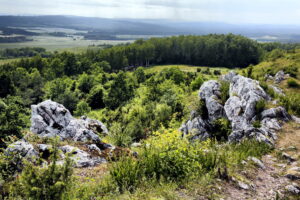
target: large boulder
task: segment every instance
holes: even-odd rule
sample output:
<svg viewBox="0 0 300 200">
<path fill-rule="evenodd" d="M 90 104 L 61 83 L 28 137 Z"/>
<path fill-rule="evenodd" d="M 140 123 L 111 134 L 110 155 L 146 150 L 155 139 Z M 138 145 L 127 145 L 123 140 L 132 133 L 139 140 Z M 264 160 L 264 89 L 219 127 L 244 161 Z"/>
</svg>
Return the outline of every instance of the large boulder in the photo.
<svg viewBox="0 0 300 200">
<path fill-rule="evenodd" d="M 214 80 L 204 82 L 200 89 L 199 96 L 201 99 L 205 101 L 206 107 L 208 112 L 208 116 L 210 121 L 213 121 L 220 118 L 224 117 L 224 110 L 223 106 L 220 102 L 220 97 L 221 93 L 220 90 L 221 84 Z"/>
<path fill-rule="evenodd" d="M 251 120 L 255 115 L 255 109 L 256 103 L 260 100 L 264 99 L 265 100 L 269 100 L 270 98 L 266 93 L 260 86 L 258 81 L 248 78 L 244 77 L 240 75 L 237 75 L 232 78 L 232 80 L 230 84 L 230 97 L 235 96 L 239 97 L 240 99 L 240 103 L 242 107 L 243 112 L 242 114 L 247 120 Z"/>
<path fill-rule="evenodd" d="M 100 139 L 97 133 L 107 134 L 108 131 L 104 124 L 99 121 L 90 119 L 85 117 L 78 119 L 74 118 L 69 111 L 62 105 L 57 103 L 50 100 L 47 100 L 39 104 L 31 106 L 32 111 L 31 122 L 31 126 L 30 130 L 34 133 L 40 136 L 45 137 L 52 137 L 59 136 L 63 140 L 69 139 L 69 140 L 86 142 L 87 141 L 92 141 L 96 143 L 100 143 Z"/>
</svg>

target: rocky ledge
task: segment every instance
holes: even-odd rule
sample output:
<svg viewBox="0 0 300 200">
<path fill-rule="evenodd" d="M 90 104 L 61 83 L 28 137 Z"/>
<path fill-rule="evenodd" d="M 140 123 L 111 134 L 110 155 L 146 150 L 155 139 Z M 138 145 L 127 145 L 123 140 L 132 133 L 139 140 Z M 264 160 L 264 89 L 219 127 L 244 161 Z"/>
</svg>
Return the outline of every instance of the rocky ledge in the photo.
<svg viewBox="0 0 300 200">
<path fill-rule="evenodd" d="M 260 101 L 270 102 L 273 99 L 263 90 L 258 81 L 238 75 L 234 72 L 231 72 L 226 75 L 222 76 L 219 81 L 211 80 L 204 83 L 201 87 L 199 93 L 199 97 L 205 104 L 205 108 L 207 111 L 207 116 L 200 115 L 195 111 L 193 111 L 190 118 L 180 129 L 183 133 L 192 135 L 192 138 L 204 140 L 211 137 L 214 133 L 214 121 L 223 118 L 229 120 L 232 130 L 227 139 L 230 142 L 238 142 L 246 138 L 252 138 L 268 144 L 273 145 L 276 139 L 277 139 L 276 132 L 282 127 L 283 123 L 293 119 L 284 108 L 280 106 L 263 110 L 258 112 L 256 109 L 256 104 Z M 229 97 L 224 104 L 222 104 L 221 97 L 221 82 L 225 81 L 230 83 L 229 92 Z M 258 121 L 259 123 L 259 127 L 253 124 Z"/>
</svg>

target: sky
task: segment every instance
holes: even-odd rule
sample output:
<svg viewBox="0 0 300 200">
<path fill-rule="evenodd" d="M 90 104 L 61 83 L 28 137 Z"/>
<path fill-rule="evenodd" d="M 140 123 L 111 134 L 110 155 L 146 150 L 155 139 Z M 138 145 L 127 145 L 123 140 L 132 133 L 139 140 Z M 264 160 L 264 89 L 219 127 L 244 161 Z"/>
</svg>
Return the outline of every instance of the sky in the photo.
<svg viewBox="0 0 300 200">
<path fill-rule="evenodd" d="M 189 21 L 223 22 L 235 24 L 291 24 L 300 25 L 300 0 L 46 0 L 0 0 L 0 15 L 71 15 L 92 17 L 115 18 L 155 19 L 167 19 Z"/>
</svg>

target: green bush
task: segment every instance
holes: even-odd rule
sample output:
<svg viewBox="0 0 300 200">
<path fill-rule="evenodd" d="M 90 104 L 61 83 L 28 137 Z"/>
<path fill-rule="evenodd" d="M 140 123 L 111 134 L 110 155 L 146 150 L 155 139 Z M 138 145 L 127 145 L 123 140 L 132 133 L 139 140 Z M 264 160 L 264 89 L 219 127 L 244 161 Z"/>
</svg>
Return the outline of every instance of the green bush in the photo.
<svg viewBox="0 0 300 200">
<path fill-rule="evenodd" d="M 207 119 L 208 117 L 208 111 L 206 105 L 205 100 L 199 100 L 198 103 L 196 111 L 198 115 L 200 115 L 203 119 Z"/>
<path fill-rule="evenodd" d="M 199 90 L 204 81 L 202 76 L 201 75 L 199 76 L 194 80 L 191 82 L 191 87 L 193 91 L 198 90 Z"/>
<path fill-rule="evenodd" d="M 226 81 L 222 81 L 221 84 L 220 90 L 221 94 L 221 100 L 223 105 L 225 104 L 230 95 L 229 94 L 230 83 Z"/>
<path fill-rule="evenodd" d="M 252 123 L 252 124 L 254 128 L 260 128 L 261 126 L 261 122 L 258 120 L 257 120 Z"/>
<path fill-rule="evenodd" d="M 22 130 L 27 127 L 28 127 L 29 123 L 29 111 L 24 105 L 21 98 L 17 97 L 8 97 L 0 101 L 0 148 L 2 148 L 6 147 L 6 143 L 10 143 L 13 139 L 19 139 L 23 136 L 22 134 Z"/>
<path fill-rule="evenodd" d="M 96 86 L 92 88 L 87 98 L 87 101 L 91 107 L 91 108 L 96 109 L 104 108 L 105 107 L 104 100 L 104 88 L 101 86 Z"/>
<path fill-rule="evenodd" d="M 292 66 L 285 67 L 283 70 L 285 73 L 290 74 L 291 77 L 297 78 L 297 75 L 299 67 L 292 65 L 294 66 L 290 65 Z"/>
<path fill-rule="evenodd" d="M 284 108 L 285 106 L 286 110 L 293 114 L 295 114 L 299 116 L 300 116 L 300 94 L 289 94 L 291 95 L 281 96 L 280 99 L 280 103 Z"/>
<path fill-rule="evenodd" d="M 90 112 L 91 110 L 91 109 L 88 104 L 84 101 L 81 101 L 77 104 L 76 109 L 74 112 L 74 115 L 77 116 L 82 116 Z"/>
<path fill-rule="evenodd" d="M 38 199 L 49 200 L 58 199 L 56 200 L 68 199 L 69 194 L 72 184 L 72 163 L 70 158 L 68 155 L 66 158 L 63 165 L 56 165 L 59 157 L 58 143 L 58 139 L 51 145 L 53 146 L 51 158 L 51 164 L 45 167 L 36 166 L 29 162 L 26 163 L 23 170 L 21 174 L 14 184 L 11 187 L 11 196 L 15 199 L 21 198 L 24 199 Z"/>
<path fill-rule="evenodd" d="M 273 88 L 269 87 L 267 83 L 264 81 L 260 81 L 260 85 L 269 96 L 270 94 L 270 97 L 275 98 L 276 96 L 276 94 Z"/>
<path fill-rule="evenodd" d="M 110 133 L 109 135 L 110 139 L 114 145 L 121 147 L 126 147 L 130 145 L 132 143 L 133 139 L 130 135 L 125 132 L 123 126 L 122 128 L 122 124 L 117 122 L 113 122 L 110 128 Z"/>
<path fill-rule="evenodd" d="M 217 75 L 221 75 L 221 71 L 219 70 L 214 70 L 213 74 L 214 72 L 214 75 L 219 76 Z"/>
<path fill-rule="evenodd" d="M 293 88 L 298 88 L 300 86 L 295 79 L 291 78 L 290 77 L 287 81 L 288 87 Z"/>
<path fill-rule="evenodd" d="M 266 105 L 266 101 L 264 99 L 260 99 L 262 100 L 257 101 L 255 107 L 255 111 L 256 115 L 260 115 L 261 112 L 265 109 Z"/>
<path fill-rule="evenodd" d="M 212 136 L 216 138 L 218 140 L 227 140 L 227 139 L 229 135 L 232 131 L 231 126 L 231 124 L 229 120 L 225 118 L 221 118 L 216 120 L 213 122 L 213 129 Z"/>
</svg>

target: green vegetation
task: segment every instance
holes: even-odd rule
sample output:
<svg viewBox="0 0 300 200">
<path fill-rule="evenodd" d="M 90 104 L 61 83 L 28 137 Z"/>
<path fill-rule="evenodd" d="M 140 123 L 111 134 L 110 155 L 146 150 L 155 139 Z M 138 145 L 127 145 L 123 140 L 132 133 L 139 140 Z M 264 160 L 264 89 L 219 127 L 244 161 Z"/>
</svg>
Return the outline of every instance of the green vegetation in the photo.
<svg viewBox="0 0 300 200">
<path fill-rule="evenodd" d="M 57 163 L 59 156 L 59 152 L 57 144 L 57 141 L 52 143 L 51 164 L 46 167 L 35 166 L 34 164 L 27 162 L 24 167 L 24 169 L 21 174 L 19 178 L 11 185 L 11 194 L 9 195 L 11 199 L 40 199 L 49 200 L 56 199 L 58 200 L 69 199 L 69 193 L 72 186 L 72 163 L 71 159 L 67 156 L 62 166 L 58 165 Z"/>
<path fill-rule="evenodd" d="M 288 87 L 293 88 L 298 88 L 300 86 L 295 79 L 291 78 L 287 80 Z"/>
</svg>

